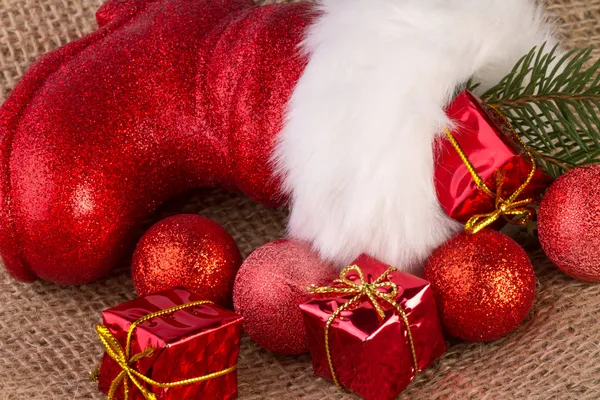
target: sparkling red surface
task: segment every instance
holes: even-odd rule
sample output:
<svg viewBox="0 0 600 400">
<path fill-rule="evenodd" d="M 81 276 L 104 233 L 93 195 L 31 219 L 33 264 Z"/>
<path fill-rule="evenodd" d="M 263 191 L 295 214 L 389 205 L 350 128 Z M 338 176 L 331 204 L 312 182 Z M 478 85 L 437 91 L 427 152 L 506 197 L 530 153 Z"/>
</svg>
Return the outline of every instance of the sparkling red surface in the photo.
<svg viewBox="0 0 600 400">
<path fill-rule="evenodd" d="M 503 234 L 489 229 L 485 229 L 474 235 L 463 233 L 445 243 L 432 254 L 425 264 L 424 278 L 431 282 L 442 323 L 449 334 L 467 341 L 491 341 L 502 337 L 513 331 L 525 318 L 531 309 L 534 300 L 536 283 L 533 267 L 526 253 L 514 240 Z"/>
<path fill-rule="evenodd" d="M 407 336 L 407 330 L 403 321 L 394 310 L 384 306 L 386 316 L 382 321 L 370 302 L 365 298 L 357 307 L 344 312 L 332 325 L 330 331 L 330 347 L 334 368 L 339 381 L 345 388 L 368 400 L 393 400 L 412 380 L 416 373 Z M 415 276 L 398 271 L 389 274 L 389 280 L 397 284 L 399 290 L 395 300 L 407 314 L 414 342 L 419 371 L 423 370 L 436 360 L 447 350 L 432 291 L 428 282 Z M 309 301 L 301 306 L 305 318 L 311 355 L 315 374 L 330 380 L 332 379 L 325 349 L 324 334 L 326 322 L 337 308 L 348 301 L 352 296 L 331 297 L 323 295 Z M 352 263 L 361 267 L 366 279 L 371 283 L 390 267 L 366 256 L 362 256 Z M 358 275 L 348 277 L 353 281 L 358 282 Z"/>
<path fill-rule="evenodd" d="M 304 243 L 288 240 L 279 240 L 265 245 L 254 251 L 244 262 L 235 281 L 234 294 L 234 307 L 244 318 L 243 324 L 244 330 L 255 342 L 265 349 L 282 354 L 300 354 L 308 351 L 305 327 L 299 305 L 307 301 L 312 297 L 306 289 L 312 284 L 321 285 L 329 282 L 337 277 L 338 271 L 333 266 L 325 263 Z"/>
<path fill-rule="evenodd" d="M 234 280 L 242 260 L 237 244 L 228 232 L 214 221 L 198 215 L 184 214 L 167 218 L 157 223 L 144 234 L 137 246 L 132 259 L 132 279 L 138 295 L 142 296 L 176 287 L 183 287 L 205 299 L 227 307 L 231 306 Z"/>
<path fill-rule="evenodd" d="M 497 184 L 495 174 L 499 170 L 504 173 L 502 192 L 504 198 L 508 198 L 525 180 L 531 169 L 528 160 L 521 155 L 515 141 L 510 139 L 510 133 L 499 118 L 483 106 L 475 96 L 465 91 L 456 97 L 448 107 L 447 114 L 458 125 L 453 133 L 470 162 L 492 192 L 496 193 Z M 437 143 L 435 175 L 435 184 L 439 201 L 446 213 L 454 219 L 465 222 L 474 215 L 492 212 L 495 208 L 494 199 L 479 189 L 465 165 L 452 145 L 444 136 Z M 538 169 L 532 181 L 518 199 L 523 199 L 531 197 L 538 198 L 551 181 L 550 177 Z"/>
<path fill-rule="evenodd" d="M 136 328 L 132 337 L 131 354 L 136 354 L 151 346 L 156 348 L 151 358 L 143 358 L 135 364 L 136 369 L 141 373 L 158 382 L 172 382 L 196 377 L 223 370 L 236 364 L 239 351 L 241 331 L 241 316 L 215 305 L 202 305 L 189 309 L 182 310 L 143 322 Z M 183 289 L 174 289 L 132 300 L 102 312 L 103 322 L 124 348 L 128 329 L 131 323 L 146 315 L 164 309 L 204 299 Z M 162 389 L 158 388 L 152 389 L 159 400 L 173 400 L 190 399 L 199 400 L 232 399 L 237 397 L 237 370 L 223 376 L 192 385 Z M 114 378 L 120 373 L 121 369 L 114 360 L 105 354 L 101 366 L 98 386 L 100 391 L 107 393 Z M 130 384 L 130 400 L 144 400 L 143 396 L 134 385 Z M 117 399 L 123 399 L 122 385 L 117 392 Z"/>
<path fill-rule="evenodd" d="M 591 165 L 577 168 L 560 177 L 549 189 L 543 199 L 539 210 L 538 225 L 539 238 L 545 252 L 550 260 L 565 273 L 575 278 L 587 281 L 600 282 L 600 165 Z"/>
<path fill-rule="evenodd" d="M 39 278 L 62 284 L 78 284 L 92 281 L 106 274 L 119 260 L 137 228 L 156 207 L 171 196 L 194 187 L 217 186 L 239 189 L 253 199 L 269 204 L 280 204 L 279 183 L 273 178 L 270 161 L 275 135 L 280 131 L 286 103 L 306 62 L 297 47 L 312 16 L 310 4 L 284 4 L 258 7 L 250 0 L 151 0 L 129 1 L 110 0 L 98 12 L 99 30 L 40 58 L 27 72 L 0 110 L 0 253 L 9 272 L 18 280 L 29 281 Z"/>
</svg>

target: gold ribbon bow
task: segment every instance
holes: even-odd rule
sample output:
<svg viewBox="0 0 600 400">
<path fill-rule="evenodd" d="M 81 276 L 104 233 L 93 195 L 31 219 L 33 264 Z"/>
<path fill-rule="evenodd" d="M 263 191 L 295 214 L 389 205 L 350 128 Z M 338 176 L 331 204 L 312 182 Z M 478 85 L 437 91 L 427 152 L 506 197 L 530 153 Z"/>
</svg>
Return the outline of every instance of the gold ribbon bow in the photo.
<svg viewBox="0 0 600 400">
<path fill-rule="evenodd" d="M 209 301 L 196 301 L 149 314 L 133 322 L 128 330 L 125 349 L 123 349 L 117 340 L 107 327 L 100 325 L 95 326 L 97 333 L 109 356 L 118 363 L 122 370 L 112 382 L 108 394 L 108 400 L 114 400 L 117 388 L 122 382 L 124 389 L 124 400 L 129 400 L 129 380 L 133 383 L 147 400 L 156 400 L 156 396 L 149 390 L 143 386 L 142 382 L 161 388 L 167 388 L 188 385 L 208 380 L 225 375 L 237 369 L 237 364 L 233 366 L 217 372 L 198 377 L 172 382 L 163 383 L 154 381 L 137 371 L 133 365 L 138 361 L 143 358 L 152 356 L 154 349 L 149 347 L 143 351 L 132 356 L 130 356 L 132 334 L 138 325 L 153 318 L 178 311 L 184 309 L 206 304 L 213 304 Z"/>
<path fill-rule="evenodd" d="M 522 225 L 526 224 L 532 220 L 532 211 L 527 207 L 533 202 L 532 198 L 517 200 L 522 193 L 531 182 L 536 172 L 536 163 L 532 154 L 529 150 L 526 145 L 501 113 L 497 109 L 496 111 L 500 117 L 511 130 L 515 138 L 523 147 L 531 165 L 531 169 L 526 179 L 520 187 L 507 199 L 502 199 L 502 189 L 504 181 L 504 173 L 500 170 L 496 171 L 495 175 L 496 183 L 496 193 L 492 192 L 485 183 L 483 179 L 478 175 L 474 167 L 449 129 L 445 128 L 445 133 L 467 168 L 477 186 L 486 194 L 495 200 L 495 210 L 489 213 L 475 215 L 470 218 L 465 225 L 465 231 L 470 234 L 475 234 L 496 221 L 501 217 L 505 218 L 507 222 Z M 519 220 L 508 219 L 509 216 L 513 217 L 520 216 Z"/>
<path fill-rule="evenodd" d="M 359 303 L 362 298 L 367 297 L 382 320 L 385 316 L 385 312 L 381 304 L 382 302 L 391 305 L 402 319 L 407 329 L 407 334 L 412 355 L 415 372 L 416 374 L 418 370 L 418 364 L 412 335 L 409 322 L 406 314 L 395 300 L 398 293 L 398 288 L 396 284 L 386 279 L 390 273 L 398 270 L 392 266 L 374 281 L 370 283 L 365 280 L 363 272 L 360 267 L 356 265 L 345 267 L 340 273 L 340 277 L 332 282 L 337 286 L 331 286 L 318 287 L 313 285 L 308 289 L 311 294 L 354 295 L 351 299 L 339 307 L 332 313 L 327 322 L 325 328 L 325 344 L 326 354 L 331 374 L 334 382 L 336 386 L 341 387 L 334 369 L 329 342 L 329 336 L 330 328 L 335 319 L 344 311 L 350 309 Z M 359 278 L 358 283 L 346 278 L 350 272 L 356 272 Z M 387 289 L 387 291 L 381 291 L 378 289 Z"/>
</svg>

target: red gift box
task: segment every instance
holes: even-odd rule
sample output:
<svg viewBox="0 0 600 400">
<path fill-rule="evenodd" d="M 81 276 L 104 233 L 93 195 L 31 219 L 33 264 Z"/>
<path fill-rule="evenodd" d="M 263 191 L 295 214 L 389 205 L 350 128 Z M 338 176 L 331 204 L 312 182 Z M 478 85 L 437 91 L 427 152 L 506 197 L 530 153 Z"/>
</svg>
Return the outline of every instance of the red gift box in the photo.
<svg viewBox="0 0 600 400">
<path fill-rule="evenodd" d="M 456 127 L 452 133 L 465 155 L 491 192 L 495 194 L 500 183 L 502 198 L 507 199 L 525 182 L 532 169 L 531 163 L 521 142 L 503 117 L 471 93 L 463 90 L 451 103 L 447 108 L 446 113 L 455 123 Z M 495 198 L 484 192 L 476 183 L 470 171 L 449 139 L 442 136 L 436 144 L 435 185 L 439 202 L 446 213 L 451 217 L 464 223 L 474 216 L 492 212 L 496 209 Z M 552 182 L 552 178 L 537 167 L 531 181 L 520 194 L 517 200 L 529 198 L 538 199 L 547 186 Z"/>
<path fill-rule="evenodd" d="M 340 386 L 360 395 L 366 399 L 394 399 L 412 380 L 417 372 L 426 368 L 447 350 L 429 282 L 415 276 L 404 273 L 365 255 L 355 260 L 354 265 L 343 270 L 338 280 L 324 288 L 310 288 L 317 296 L 300 306 L 303 312 L 315 374 L 335 382 Z"/>
<path fill-rule="evenodd" d="M 109 398 L 135 400 L 166 399 L 232 399 L 237 397 L 237 374 L 236 368 L 240 342 L 242 317 L 201 298 L 183 289 L 172 289 L 141 297 L 102 312 L 104 325 L 98 325 L 97 330 L 107 351 L 104 355 L 98 377 L 98 387 L 100 391 L 109 394 Z M 194 381 L 182 384 L 182 379 Z M 128 347 L 128 333 L 130 338 Z"/>
</svg>

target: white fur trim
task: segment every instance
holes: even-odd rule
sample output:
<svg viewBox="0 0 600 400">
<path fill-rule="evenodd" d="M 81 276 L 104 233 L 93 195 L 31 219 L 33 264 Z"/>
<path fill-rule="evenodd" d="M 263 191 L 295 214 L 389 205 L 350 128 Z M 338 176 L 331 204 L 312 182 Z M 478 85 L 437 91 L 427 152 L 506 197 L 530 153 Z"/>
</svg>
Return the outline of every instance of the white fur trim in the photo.
<svg viewBox="0 0 600 400">
<path fill-rule="evenodd" d="M 290 100 L 286 122 L 276 150 L 275 160 L 292 200 L 288 232 L 292 237 L 311 242 L 324 258 L 344 266 L 363 252 L 410 272 L 419 274 L 421 261 L 436 247 L 451 236 L 460 226 L 444 214 L 438 202 L 433 182 L 433 139 L 449 122 L 443 110 L 459 85 L 474 76 L 483 83 L 482 88 L 490 87 L 509 71 L 517 60 L 533 47 L 547 40 L 554 42 L 537 6 L 529 0 L 323 0 L 320 6 L 322 13 L 308 31 L 303 47 L 310 60 Z"/>
</svg>

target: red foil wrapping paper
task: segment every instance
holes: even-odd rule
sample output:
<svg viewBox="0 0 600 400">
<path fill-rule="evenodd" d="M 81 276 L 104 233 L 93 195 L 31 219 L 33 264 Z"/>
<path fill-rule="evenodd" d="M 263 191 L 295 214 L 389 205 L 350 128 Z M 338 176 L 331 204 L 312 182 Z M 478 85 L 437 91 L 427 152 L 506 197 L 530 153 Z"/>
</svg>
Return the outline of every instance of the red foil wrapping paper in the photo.
<svg viewBox="0 0 600 400">
<path fill-rule="evenodd" d="M 206 304 L 153 318 L 140 324 L 133 332 L 131 344 L 131 354 L 138 354 L 150 346 L 156 348 L 151 357 L 144 357 L 135 363 L 137 371 L 158 382 L 170 382 L 202 376 L 236 365 L 239 352 L 242 316 L 213 304 Z M 124 349 L 128 330 L 131 324 L 142 317 L 155 312 L 203 299 L 183 289 L 173 289 L 138 298 L 104 311 L 102 314 L 104 323 Z M 237 397 L 237 371 L 233 371 L 225 375 L 194 384 L 161 389 L 144 384 L 159 400 L 201 399 L 209 400 L 232 399 Z M 98 387 L 101 392 L 107 393 L 113 381 L 122 370 L 118 364 L 105 353 L 101 364 Z M 145 400 L 142 394 L 130 381 L 129 386 L 129 400 Z M 116 398 L 123 399 L 124 393 L 122 383 L 116 392 Z"/>
<path fill-rule="evenodd" d="M 456 127 L 452 133 L 477 172 L 494 194 L 497 190 L 496 171 L 502 171 L 504 175 L 502 190 L 503 198 L 509 198 L 526 179 L 531 170 L 531 163 L 523 156 L 524 150 L 514 138 L 514 133 L 498 113 L 486 105 L 469 91 L 463 91 L 451 102 L 446 111 L 448 116 L 456 123 Z M 482 191 L 476 184 L 468 169 L 449 140 L 444 135 L 436 144 L 435 185 L 439 202 L 446 213 L 451 217 L 463 223 L 467 222 L 474 215 L 492 212 L 495 208 L 495 200 Z M 552 181 L 551 177 L 538 168 L 531 182 L 517 200 L 529 198 L 537 199 Z"/>
<path fill-rule="evenodd" d="M 342 312 L 341 316 L 335 319 L 330 328 L 329 345 L 333 364 L 338 380 L 342 386 L 368 400 L 394 399 L 412 381 L 416 373 L 406 327 L 402 319 L 395 310 L 383 304 L 386 316 L 381 320 L 376 310 L 366 297 L 357 306 Z M 417 358 L 418 371 L 425 369 L 447 350 L 433 295 L 428 282 L 420 278 L 395 270 L 387 278 L 398 286 L 398 293 L 395 299 L 407 315 Z M 300 306 L 303 312 L 315 374 L 332 381 L 325 345 L 325 325 L 334 311 L 354 296 L 349 295 L 334 297 L 320 295 Z M 352 263 L 361 268 L 367 281 L 371 283 L 390 267 L 364 254 Z M 352 281 L 358 283 L 358 275 L 352 273 L 347 277 Z"/>
</svg>

